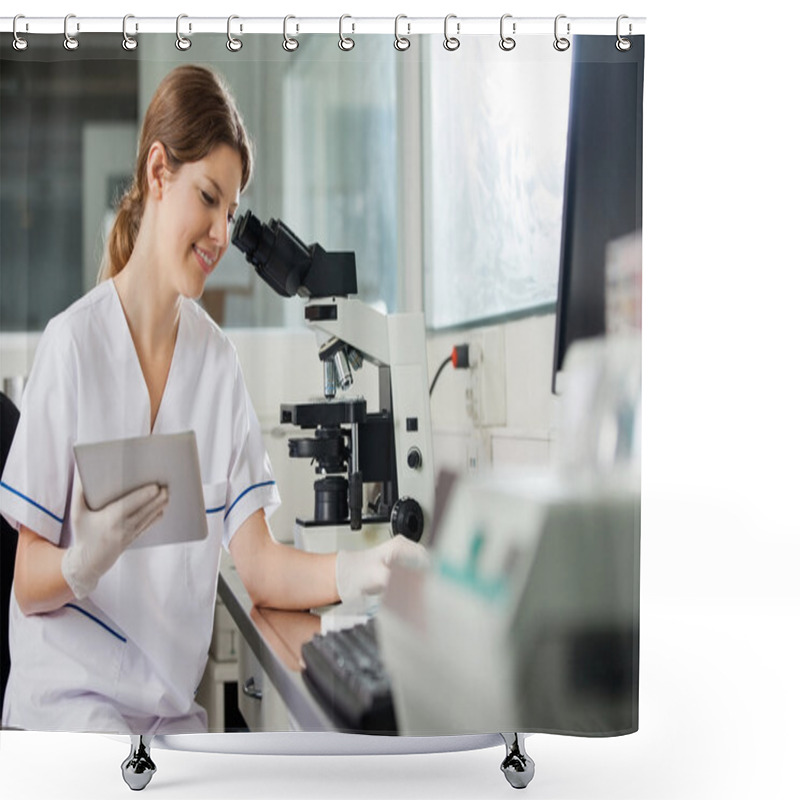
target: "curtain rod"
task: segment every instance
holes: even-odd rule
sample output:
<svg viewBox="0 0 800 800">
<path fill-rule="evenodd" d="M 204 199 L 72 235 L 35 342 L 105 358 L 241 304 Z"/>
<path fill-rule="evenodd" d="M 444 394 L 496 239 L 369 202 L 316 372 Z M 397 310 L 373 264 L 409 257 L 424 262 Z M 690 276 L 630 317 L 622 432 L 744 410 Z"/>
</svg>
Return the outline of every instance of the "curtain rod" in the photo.
<svg viewBox="0 0 800 800">
<path fill-rule="evenodd" d="M 258 34 L 289 34 L 293 36 L 304 33 L 395 34 L 406 36 L 415 34 L 478 35 L 553 35 L 557 27 L 559 36 L 577 34 L 630 36 L 644 33 L 645 17 L 578 18 L 560 14 L 556 17 L 515 17 L 508 15 L 488 18 L 448 16 L 446 20 L 442 17 L 359 17 L 347 15 L 341 17 L 306 17 L 302 16 L 276 17 L 203 17 L 183 14 L 178 17 L 126 17 L 125 31 L 128 36 L 149 33 L 176 33 L 179 27 L 182 36 L 200 33 L 225 34 L 231 32 L 237 35 Z M 16 17 L 0 16 L 0 33 L 35 34 L 67 34 L 73 38 L 86 33 L 123 33 L 123 17 L 84 17 L 71 14 L 65 17 L 29 17 L 21 14 Z"/>
</svg>

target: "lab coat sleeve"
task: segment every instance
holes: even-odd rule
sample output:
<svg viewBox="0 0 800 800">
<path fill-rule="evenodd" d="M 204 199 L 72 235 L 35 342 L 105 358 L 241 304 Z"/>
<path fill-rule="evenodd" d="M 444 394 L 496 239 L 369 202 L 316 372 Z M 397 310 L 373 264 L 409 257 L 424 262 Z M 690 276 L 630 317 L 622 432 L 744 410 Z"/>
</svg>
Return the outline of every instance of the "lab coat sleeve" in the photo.
<svg viewBox="0 0 800 800">
<path fill-rule="evenodd" d="M 25 526 L 57 546 L 61 540 L 70 492 L 73 469 L 72 448 L 77 427 L 75 366 L 73 340 L 60 318 L 55 318 L 47 326 L 37 347 L 31 372 L 22 398 L 19 421 L 0 483 L 0 511 L 13 527 Z"/>
<path fill-rule="evenodd" d="M 234 534 L 245 520 L 258 509 L 263 509 L 267 519 L 280 504 L 280 497 L 269 458 L 264 446 L 259 422 L 247 391 L 241 369 L 237 360 L 234 381 L 234 406 L 235 411 L 232 431 L 233 441 L 232 458 L 228 480 L 228 497 L 224 522 L 223 545 L 227 549 Z"/>
</svg>

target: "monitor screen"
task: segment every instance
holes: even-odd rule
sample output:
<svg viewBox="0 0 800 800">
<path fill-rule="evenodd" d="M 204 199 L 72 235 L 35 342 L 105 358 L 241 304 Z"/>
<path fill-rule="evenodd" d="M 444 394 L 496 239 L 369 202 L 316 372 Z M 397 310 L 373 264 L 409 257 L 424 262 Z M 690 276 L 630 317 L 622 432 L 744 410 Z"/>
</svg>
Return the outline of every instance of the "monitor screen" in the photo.
<svg viewBox="0 0 800 800">
<path fill-rule="evenodd" d="M 630 50 L 620 52 L 616 47 L 616 36 L 578 36 L 573 38 L 574 49 L 565 176 L 564 204 L 553 374 L 553 392 L 557 391 L 556 377 L 562 368 L 567 350 L 575 340 L 605 335 L 606 330 L 606 246 L 613 241 L 642 229 L 642 109 L 644 36 L 632 36 Z"/>
</svg>

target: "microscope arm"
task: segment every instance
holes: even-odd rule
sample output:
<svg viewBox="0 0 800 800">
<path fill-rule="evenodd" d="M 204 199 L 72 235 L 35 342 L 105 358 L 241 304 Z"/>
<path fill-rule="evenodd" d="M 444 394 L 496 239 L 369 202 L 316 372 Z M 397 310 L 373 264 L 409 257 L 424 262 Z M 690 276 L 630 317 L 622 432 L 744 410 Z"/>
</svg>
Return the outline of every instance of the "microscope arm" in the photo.
<svg viewBox="0 0 800 800">
<path fill-rule="evenodd" d="M 355 298 L 331 297 L 323 300 L 315 299 L 308 302 L 305 312 L 306 319 L 314 329 L 327 335 L 339 339 L 360 352 L 368 361 L 379 366 L 391 364 L 390 344 L 386 316 Z"/>
</svg>

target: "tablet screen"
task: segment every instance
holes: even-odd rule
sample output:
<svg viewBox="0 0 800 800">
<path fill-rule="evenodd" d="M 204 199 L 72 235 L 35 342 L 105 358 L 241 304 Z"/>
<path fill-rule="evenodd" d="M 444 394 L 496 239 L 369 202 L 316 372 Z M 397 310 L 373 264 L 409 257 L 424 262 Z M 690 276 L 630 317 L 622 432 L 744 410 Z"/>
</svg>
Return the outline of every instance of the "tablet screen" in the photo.
<svg viewBox="0 0 800 800">
<path fill-rule="evenodd" d="M 86 501 L 90 509 L 97 510 L 137 488 L 152 483 L 168 487 L 169 499 L 163 517 L 131 543 L 132 548 L 191 541 L 205 538 L 208 532 L 206 518 L 198 453 L 194 431 L 172 434 L 162 434 L 85 444 L 75 444 L 74 451 Z"/>
</svg>

